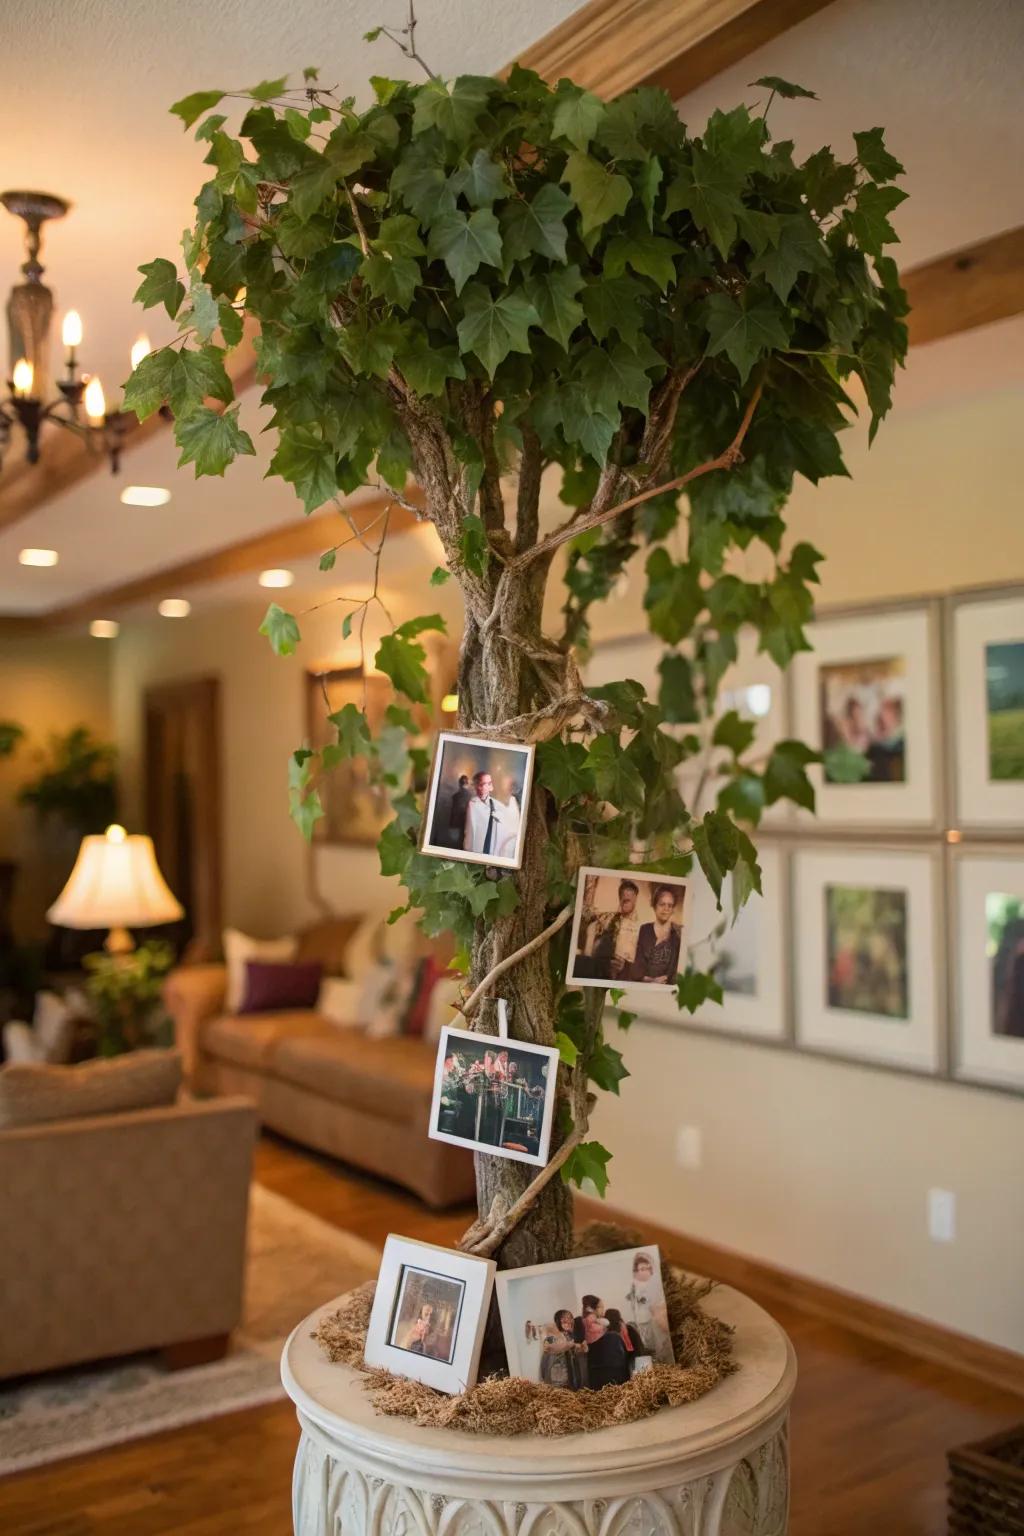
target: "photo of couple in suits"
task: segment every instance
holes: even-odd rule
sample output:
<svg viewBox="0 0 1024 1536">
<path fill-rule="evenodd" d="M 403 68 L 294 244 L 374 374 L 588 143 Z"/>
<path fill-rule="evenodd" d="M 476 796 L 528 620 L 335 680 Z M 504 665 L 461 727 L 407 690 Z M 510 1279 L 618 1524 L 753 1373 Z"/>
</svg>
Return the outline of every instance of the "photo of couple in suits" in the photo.
<svg viewBox="0 0 1024 1536">
<path fill-rule="evenodd" d="M 533 747 L 495 742 L 441 732 L 432 771 L 422 851 L 436 856 L 510 868 L 520 868 L 533 762 Z"/>
</svg>

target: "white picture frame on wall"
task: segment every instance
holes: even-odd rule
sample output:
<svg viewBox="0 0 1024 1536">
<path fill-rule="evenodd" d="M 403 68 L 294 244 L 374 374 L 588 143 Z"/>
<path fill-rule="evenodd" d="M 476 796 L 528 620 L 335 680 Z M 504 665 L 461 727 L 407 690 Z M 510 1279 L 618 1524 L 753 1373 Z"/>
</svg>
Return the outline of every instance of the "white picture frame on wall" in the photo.
<svg viewBox="0 0 1024 1536">
<path fill-rule="evenodd" d="M 787 914 L 789 898 L 786 851 L 777 844 L 760 842 L 757 853 L 762 872 L 763 895 L 752 894 L 732 923 L 731 877 L 723 882 L 722 911 L 717 911 L 713 891 L 697 870 L 691 877 L 691 963 L 702 971 L 713 970 L 723 987 L 723 1004 L 707 1002 L 691 1014 L 679 1008 L 674 997 L 626 998 L 623 1005 L 638 1011 L 641 1017 L 663 1023 L 695 1027 L 716 1033 L 777 1042 L 788 1039 L 787 976 Z M 725 957 L 731 957 L 732 965 L 722 966 Z"/>
<path fill-rule="evenodd" d="M 910 848 L 879 845 L 866 849 L 835 844 L 799 846 L 792 855 L 793 965 L 796 1045 L 812 1051 L 931 1075 L 945 1069 L 944 990 L 940 957 L 944 953 L 942 851 L 939 847 Z"/>
<path fill-rule="evenodd" d="M 960 828 L 1019 834 L 1024 825 L 1024 701 L 1016 703 L 1024 684 L 1024 591 L 1020 587 L 994 594 L 958 594 L 951 599 L 950 652 L 953 765 L 956 817 Z"/>
<path fill-rule="evenodd" d="M 954 987 L 953 1075 L 961 1080 L 1024 1091 L 1024 852 L 1023 848 L 959 848 L 951 855 Z"/>
<path fill-rule="evenodd" d="M 872 758 L 871 778 L 855 783 L 828 782 L 823 765 L 811 765 L 809 772 L 816 794 L 816 816 L 799 809 L 796 820 L 802 831 L 816 826 L 829 833 L 838 829 L 939 831 L 944 822 L 939 606 L 928 602 L 823 615 L 806 629 L 812 651 L 797 654 L 790 669 L 793 735 L 819 752 L 845 742 Z"/>
</svg>

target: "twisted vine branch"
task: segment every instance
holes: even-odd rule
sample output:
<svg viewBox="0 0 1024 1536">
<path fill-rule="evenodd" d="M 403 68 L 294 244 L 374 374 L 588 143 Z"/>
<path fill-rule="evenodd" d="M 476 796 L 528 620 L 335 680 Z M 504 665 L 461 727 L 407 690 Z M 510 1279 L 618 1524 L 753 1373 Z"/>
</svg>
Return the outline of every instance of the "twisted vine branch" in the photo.
<svg viewBox="0 0 1024 1536">
<path fill-rule="evenodd" d="M 497 979 L 516 964 L 541 947 L 562 928 L 572 915 L 572 905 L 566 905 L 546 928 L 518 949 L 505 957 L 490 970 L 459 1009 L 465 1019 L 471 1019 L 480 1002 Z"/>
</svg>

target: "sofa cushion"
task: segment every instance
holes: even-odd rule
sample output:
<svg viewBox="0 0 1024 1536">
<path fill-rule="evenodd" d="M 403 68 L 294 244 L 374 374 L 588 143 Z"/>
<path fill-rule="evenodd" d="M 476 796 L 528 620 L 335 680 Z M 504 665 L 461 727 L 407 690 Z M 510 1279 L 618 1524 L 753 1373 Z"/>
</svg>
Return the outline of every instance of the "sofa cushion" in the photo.
<svg viewBox="0 0 1024 1536">
<path fill-rule="evenodd" d="M 177 1051 L 146 1049 L 105 1060 L 90 1061 L 74 1065 L 13 1063 L 0 1070 L 0 1129 L 149 1108 L 174 1103 L 182 1080 L 182 1059 Z"/>
<path fill-rule="evenodd" d="M 432 1093 L 437 1051 L 416 1038 L 395 1036 L 373 1041 L 357 1031 L 339 1031 L 328 1026 L 325 1033 L 304 1036 L 300 1034 L 279 1037 L 272 1050 L 272 1068 L 274 1076 L 342 1104 L 355 1106 L 366 1113 L 391 1122 L 405 1123 L 426 1117 Z"/>
<path fill-rule="evenodd" d="M 320 962 L 293 962 L 289 964 L 246 961 L 245 966 L 245 990 L 239 1013 L 275 1013 L 300 1009 L 313 1009 L 317 1003 L 324 968 Z"/>
<path fill-rule="evenodd" d="M 332 1025 L 308 1009 L 266 1015 L 224 1015 L 209 1022 L 204 1028 L 202 1038 L 202 1051 L 218 1060 L 250 1070 L 271 1071 L 273 1049 L 282 1038 L 305 1035 L 313 1036 L 336 1032 Z"/>
</svg>

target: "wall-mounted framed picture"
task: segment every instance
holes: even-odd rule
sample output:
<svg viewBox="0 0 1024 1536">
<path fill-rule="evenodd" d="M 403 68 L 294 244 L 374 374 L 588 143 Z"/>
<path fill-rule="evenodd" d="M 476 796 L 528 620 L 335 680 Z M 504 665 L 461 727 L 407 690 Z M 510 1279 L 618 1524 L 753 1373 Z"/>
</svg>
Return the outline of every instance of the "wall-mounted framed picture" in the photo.
<svg viewBox="0 0 1024 1536">
<path fill-rule="evenodd" d="M 793 960 L 796 1043 L 801 1047 L 858 1060 L 934 1074 L 945 1068 L 944 989 L 940 957 L 943 953 L 943 855 L 940 847 L 910 848 L 879 844 L 867 850 L 842 844 L 809 846 L 797 846 L 792 855 Z"/>
<path fill-rule="evenodd" d="M 992 847 L 968 849 L 961 845 L 951 853 L 952 897 L 954 1035 L 953 1074 L 960 1079 L 1024 1091 L 1024 849 Z"/>
<path fill-rule="evenodd" d="M 789 898 L 786 851 L 776 844 L 760 842 L 757 853 L 762 872 L 763 897 L 753 894 L 733 921 L 730 876 L 723 885 L 722 910 L 718 912 L 713 894 L 705 879 L 695 873 L 691 878 L 692 898 L 689 959 L 696 968 L 713 971 L 724 991 L 723 1004 L 704 1003 L 693 1015 L 679 1009 L 674 997 L 645 997 L 639 1010 L 643 1018 L 765 1040 L 781 1041 L 788 1037 L 786 941 Z M 624 1000 L 628 1008 L 639 1007 L 635 998 Z"/>
<path fill-rule="evenodd" d="M 1024 826 L 1024 591 L 1020 587 L 998 593 L 954 595 L 950 600 L 951 625 L 950 656 L 952 713 L 955 727 L 953 751 L 957 825 L 978 831 L 1016 833 Z"/>
<path fill-rule="evenodd" d="M 900 828 L 909 831 L 941 831 L 944 817 L 939 603 L 925 602 L 824 615 L 807 629 L 813 650 L 795 656 L 790 673 L 793 735 L 819 751 L 847 747 L 867 757 L 870 771 L 860 782 L 842 782 L 842 774 L 818 765 L 809 770 L 816 792 L 817 816 L 798 811 L 800 829 L 818 826 L 828 831 Z"/>
<path fill-rule="evenodd" d="M 371 783 L 368 759 L 352 757 L 344 759 L 322 775 L 318 786 L 325 815 L 314 824 L 313 843 L 320 844 L 375 846 L 382 830 L 393 816 L 385 789 Z M 385 710 L 394 700 L 394 690 L 388 678 L 378 674 L 364 675 L 361 666 L 306 673 L 307 738 L 314 751 L 336 742 L 338 733 L 327 718 L 352 703 L 365 714 L 371 733 L 376 734 L 384 722 Z"/>
<path fill-rule="evenodd" d="M 387 1237 L 379 1272 L 365 1345 L 365 1364 L 421 1381 L 441 1392 L 456 1394 L 475 1385 L 496 1267 L 495 1262 L 393 1234 Z"/>
</svg>

